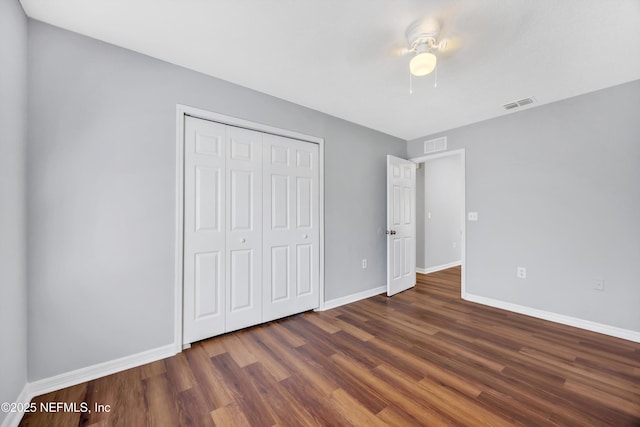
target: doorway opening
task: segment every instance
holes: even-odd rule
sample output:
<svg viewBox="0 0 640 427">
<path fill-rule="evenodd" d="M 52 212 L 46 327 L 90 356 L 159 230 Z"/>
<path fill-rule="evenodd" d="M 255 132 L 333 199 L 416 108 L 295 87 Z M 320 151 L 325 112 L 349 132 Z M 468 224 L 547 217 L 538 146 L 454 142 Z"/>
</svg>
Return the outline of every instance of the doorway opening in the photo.
<svg viewBox="0 0 640 427">
<path fill-rule="evenodd" d="M 466 185 L 465 178 L 465 150 L 461 149 L 410 159 L 418 164 L 416 192 L 416 272 L 426 274 L 461 265 L 461 295 L 463 299 L 466 293 L 465 288 L 466 229 L 465 218 Z"/>
</svg>

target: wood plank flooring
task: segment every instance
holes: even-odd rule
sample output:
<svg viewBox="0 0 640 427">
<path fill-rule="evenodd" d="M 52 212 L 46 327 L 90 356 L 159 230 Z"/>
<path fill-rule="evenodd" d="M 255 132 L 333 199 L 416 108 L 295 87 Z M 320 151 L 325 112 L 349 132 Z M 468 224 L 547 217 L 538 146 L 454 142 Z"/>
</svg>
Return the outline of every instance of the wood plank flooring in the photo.
<svg viewBox="0 0 640 427">
<path fill-rule="evenodd" d="M 639 344 L 462 301 L 460 297 L 460 269 L 456 268 L 429 275 L 419 275 L 417 287 L 390 298 L 382 295 L 325 312 L 303 314 L 200 342 L 173 357 L 39 397 L 33 402 L 85 402 L 92 410 L 95 404 L 110 405 L 110 412 L 73 413 L 33 413 L 25 415 L 21 426 L 337 426 L 348 425 L 365 426 L 460 425 L 471 426 L 554 425 L 581 426 L 640 426 L 640 348 Z"/>
</svg>

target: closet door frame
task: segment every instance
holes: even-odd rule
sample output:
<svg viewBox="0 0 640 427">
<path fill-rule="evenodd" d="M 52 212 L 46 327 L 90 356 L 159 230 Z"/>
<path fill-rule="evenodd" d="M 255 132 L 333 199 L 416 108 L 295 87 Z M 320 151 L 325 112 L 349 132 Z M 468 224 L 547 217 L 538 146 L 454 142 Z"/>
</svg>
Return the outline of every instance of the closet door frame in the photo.
<svg viewBox="0 0 640 427">
<path fill-rule="evenodd" d="M 183 282 L 184 202 L 184 155 L 185 117 L 188 116 L 213 121 L 218 123 L 300 140 L 317 144 L 319 151 L 318 157 L 319 163 L 319 232 L 320 236 L 318 249 L 319 253 L 319 306 L 317 310 L 323 310 L 325 305 L 324 272 L 324 139 L 319 137 L 304 134 L 201 109 L 184 105 L 177 104 L 176 109 L 176 170 L 175 255 L 175 291 L 174 344 L 176 352 L 180 352 L 190 345 L 183 345 Z"/>
</svg>

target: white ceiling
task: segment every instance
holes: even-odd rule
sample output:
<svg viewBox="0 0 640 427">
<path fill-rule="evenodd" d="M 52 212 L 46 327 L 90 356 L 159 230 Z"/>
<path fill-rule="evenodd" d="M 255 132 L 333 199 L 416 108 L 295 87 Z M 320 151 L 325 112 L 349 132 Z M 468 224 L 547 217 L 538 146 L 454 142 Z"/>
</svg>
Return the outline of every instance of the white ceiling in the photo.
<svg viewBox="0 0 640 427">
<path fill-rule="evenodd" d="M 32 18 L 201 72 L 351 121 L 405 139 L 411 139 L 505 114 L 502 104 L 534 95 L 539 105 L 640 78 L 640 0 L 232 0 L 20 0 L 26 12 Z M 408 92 L 408 57 L 397 56 L 397 51 L 406 46 L 405 31 L 411 22 L 422 18 L 437 18 L 453 49 L 439 56 L 437 89 L 433 87 L 434 74 L 414 80 L 414 94 Z"/>
</svg>

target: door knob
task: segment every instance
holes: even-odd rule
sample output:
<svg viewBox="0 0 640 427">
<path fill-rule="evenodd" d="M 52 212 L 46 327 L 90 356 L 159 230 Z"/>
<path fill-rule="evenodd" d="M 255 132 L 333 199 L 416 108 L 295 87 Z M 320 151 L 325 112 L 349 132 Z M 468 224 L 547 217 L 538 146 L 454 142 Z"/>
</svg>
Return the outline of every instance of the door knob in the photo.
<svg viewBox="0 0 640 427">
<path fill-rule="evenodd" d="M 246 241 L 246 239 L 245 238 L 241 238 L 240 241 L 241 243 L 245 243 Z"/>
<path fill-rule="evenodd" d="M 306 235 L 305 233 L 303 236 L 304 239 L 307 239 L 308 237 L 307 233 Z"/>
<path fill-rule="evenodd" d="M 398 233 L 394 230 L 388 230 L 387 229 L 386 234 L 394 235 Z"/>
</svg>

